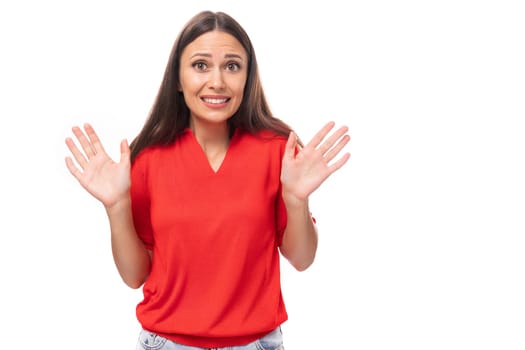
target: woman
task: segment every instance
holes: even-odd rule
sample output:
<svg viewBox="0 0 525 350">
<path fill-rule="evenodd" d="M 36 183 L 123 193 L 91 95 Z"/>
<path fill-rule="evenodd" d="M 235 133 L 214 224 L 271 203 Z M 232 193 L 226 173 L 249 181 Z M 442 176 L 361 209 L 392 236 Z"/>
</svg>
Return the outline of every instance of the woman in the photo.
<svg viewBox="0 0 525 350">
<path fill-rule="evenodd" d="M 308 198 L 331 174 L 343 166 L 349 158 L 348 152 L 336 159 L 350 139 L 345 126 L 333 131 L 334 122 L 327 123 L 304 147 L 287 124 L 273 116 L 266 101 L 259 77 L 256 58 L 250 39 L 240 25 L 226 13 L 205 11 L 198 14 L 189 21 L 176 40 L 155 103 L 143 128 L 130 146 L 122 140 L 120 161 L 116 163 L 109 158 L 93 128 L 87 123 L 83 130 L 74 126 L 73 133 L 82 147 L 78 148 L 72 138 L 67 138 L 66 143 L 74 158 L 66 157 L 66 165 L 71 173 L 89 193 L 102 202 L 109 218 L 113 257 L 124 283 L 133 288 L 143 287 L 144 300 L 137 306 L 137 317 L 143 328 L 136 349 L 179 349 L 198 348 L 283 349 L 280 325 L 288 319 L 280 287 L 279 254 L 283 255 L 297 270 L 304 270 L 313 262 L 317 247 L 317 230 L 308 206 Z"/>
</svg>

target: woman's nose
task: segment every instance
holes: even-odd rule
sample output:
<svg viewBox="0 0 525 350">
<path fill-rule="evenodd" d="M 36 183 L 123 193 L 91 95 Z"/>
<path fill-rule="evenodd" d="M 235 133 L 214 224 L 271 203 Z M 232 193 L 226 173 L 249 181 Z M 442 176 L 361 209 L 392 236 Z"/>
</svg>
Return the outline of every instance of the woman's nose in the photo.
<svg viewBox="0 0 525 350">
<path fill-rule="evenodd" d="M 223 73 L 221 69 L 214 69 L 211 74 L 210 79 L 210 88 L 216 89 L 220 89 L 224 88 L 224 84 Z"/>
</svg>

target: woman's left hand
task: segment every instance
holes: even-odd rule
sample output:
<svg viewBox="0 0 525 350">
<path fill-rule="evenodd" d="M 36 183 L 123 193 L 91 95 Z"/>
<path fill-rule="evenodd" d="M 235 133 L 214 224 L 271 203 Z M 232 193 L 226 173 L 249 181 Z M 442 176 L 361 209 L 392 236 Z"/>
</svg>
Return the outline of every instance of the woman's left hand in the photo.
<svg viewBox="0 0 525 350">
<path fill-rule="evenodd" d="M 299 201 L 304 201 L 333 173 L 339 169 L 347 162 L 350 157 L 350 153 L 345 153 L 338 159 L 335 162 L 331 163 L 340 153 L 350 140 L 350 136 L 347 133 L 349 128 L 344 125 L 329 135 L 330 131 L 334 128 L 335 122 L 329 122 L 313 137 L 311 141 L 302 148 L 297 144 L 297 137 L 295 133 L 291 132 L 287 142 L 282 162 L 281 181 L 283 188 L 283 197 Z"/>
</svg>

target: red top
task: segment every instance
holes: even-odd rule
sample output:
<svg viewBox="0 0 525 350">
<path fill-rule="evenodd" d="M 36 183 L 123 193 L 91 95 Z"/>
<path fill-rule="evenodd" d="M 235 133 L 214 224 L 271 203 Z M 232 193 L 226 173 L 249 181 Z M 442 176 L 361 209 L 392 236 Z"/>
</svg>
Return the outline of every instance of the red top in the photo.
<svg viewBox="0 0 525 350">
<path fill-rule="evenodd" d="M 155 146 L 143 150 L 134 161 L 131 173 L 131 194 L 134 223 L 138 235 L 153 252 L 151 272 L 143 287 L 144 300 L 137 305 L 137 317 L 143 328 L 182 344 L 198 347 L 222 347 L 246 344 L 260 338 L 287 320 L 280 283 L 279 249 L 286 224 L 286 210 L 281 196 L 280 180 L 281 162 L 287 139 L 269 132 L 259 132 L 256 136 L 236 129 L 220 169 L 214 172 L 191 130 L 187 130 L 170 146 Z"/>
</svg>

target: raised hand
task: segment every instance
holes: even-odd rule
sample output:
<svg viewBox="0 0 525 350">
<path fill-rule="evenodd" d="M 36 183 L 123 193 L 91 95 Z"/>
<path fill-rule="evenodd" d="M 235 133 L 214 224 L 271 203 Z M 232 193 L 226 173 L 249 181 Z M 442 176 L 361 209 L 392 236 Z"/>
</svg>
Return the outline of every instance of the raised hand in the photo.
<svg viewBox="0 0 525 350">
<path fill-rule="evenodd" d="M 283 187 L 283 194 L 288 198 L 292 197 L 295 200 L 304 201 L 312 193 L 333 173 L 339 169 L 347 162 L 350 157 L 350 153 L 344 153 L 340 158 L 332 162 L 349 142 L 350 137 L 347 133 L 348 127 L 344 126 L 340 127 L 330 135 L 328 135 L 335 125 L 335 122 L 329 122 L 313 137 L 311 141 L 302 148 L 298 147 L 297 136 L 292 131 L 288 139 L 282 162 L 281 180 Z"/>
<path fill-rule="evenodd" d="M 72 138 L 68 137 L 65 142 L 76 162 L 69 156 L 65 159 L 67 167 L 71 173 L 87 191 L 97 199 L 103 203 L 107 209 L 128 196 L 130 184 L 130 150 L 126 140 L 122 141 L 120 147 L 121 156 L 118 164 L 110 158 L 104 149 L 99 138 L 91 125 L 85 123 L 83 132 L 78 126 L 73 127 L 72 131 L 81 146 L 82 152 L 77 146 Z"/>
</svg>

